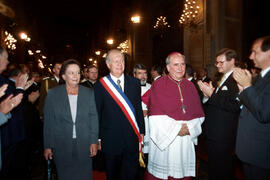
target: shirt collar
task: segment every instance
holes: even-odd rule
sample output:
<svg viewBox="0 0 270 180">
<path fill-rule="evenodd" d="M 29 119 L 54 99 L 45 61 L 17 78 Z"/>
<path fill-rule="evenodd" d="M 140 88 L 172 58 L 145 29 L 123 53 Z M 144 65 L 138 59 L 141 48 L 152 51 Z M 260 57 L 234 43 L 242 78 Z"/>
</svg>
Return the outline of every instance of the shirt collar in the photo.
<svg viewBox="0 0 270 180">
<path fill-rule="evenodd" d="M 260 73 L 263 78 L 270 70 L 270 65 L 269 67 L 261 71 L 261 73 Z"/>
<path fill-rule="evenodd" d="M 110 73 L 110 75 L 112 79 L 116 84 L 118 79 L 121 81 L 121 84 L 124 83 L 124 74 L 123 74 L 118 78 L 114 76 Z"/>
<path fill-rule="evenodd" d="M 92 81 L 88 79 L 88 81 L 92 83 L 93 84 L 97 83 L 95 82 L 97 81 Z"/>
<path fill-rule="evenodd" d="M 15 83 L 16 82 L 13 78 L 9 78 L 11 81 Z"/>
<path fill-rule="evenodd" d="M 57 82 L 59 82 L 59 78 L 58 77 L 54 75 L 54 79 L 55 78 Z"/>
<path fill-rule="evenodd" d="M 155 76 L 154 81 L 161 77 L 160 75 L 156 77 Z"/>
<path fill-rule="evenodd" d="M 233 72 L 233 70 L 230 71 L 224 74 L 225 78 L 224 77 L 224 82 Z"/>
<path fill-rule="evenodd" d="M 202 77 L 201 81 L 202 80 L 203 82 L 206 78 L 206 77 L 207 76 Z"/>
</svg>

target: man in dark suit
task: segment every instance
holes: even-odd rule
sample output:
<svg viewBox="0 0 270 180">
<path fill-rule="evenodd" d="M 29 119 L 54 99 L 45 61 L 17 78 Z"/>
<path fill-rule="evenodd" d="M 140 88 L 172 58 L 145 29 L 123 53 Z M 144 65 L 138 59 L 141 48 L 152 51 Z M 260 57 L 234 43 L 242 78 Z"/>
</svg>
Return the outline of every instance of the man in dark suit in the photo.
<svg viewBox="0 0 270 180">
<path fill-rule="evenodd" d="M 45 101 L 46 95 L 47 97 L 48 90 L 58 85 L 59 83 L 59 74 L 62 64 L 59 62 L 55 62 L 52 69 L 53 75 L 50 77 L 48 77 L 44 78 L 42 82 L 41 81 L 40 94 L 38 108 L 39 109 L 40 117 L 43 118 L 43 109 Z"/>
<path fill-rule="evenodd" d="M 98 78 L 98 68 L 96 66 L 92 65 L 88 67 L 87 66 L 87 70 L 85 74 L 86 78 L 86 80 L 80 84 L 82 85 L 89 88 L 93 89 L 94 88 L 94 84 L 95 84 Z"/>
<path fill-rule="evenodd" d="M 208 76 L 207 73 L 207 69 L 205 68 L 200 68 L 198 71 L 198 79 L 202 81 L 203 82 L 209 82 L 211 80 Z"/>
<path fill-rule="evenodd" d="M 138 138 L 143 139 L 143 135 L 145 131 L 144 126 L 144 121 L 141 103 L 141 89 L 139 80 L 123 74 L 125 65 L 124 56 L 119 50 L 113 49 L 108 52 L 106 59 L 106 63 L 111 73 L 106 77 L 111 80 L 112 84 L 115 85 L 115 90 L 127 98 L 134 109 L 134 114 L 139 133 L 136 134 L 129 120 L 120 107 L 108 92 L 112 89 L 106 89 L 102 81 L 105 77 L 99 80 L 95 85 L 95 95 L 100 124 L 100 130 L 101 148 L 104 153 L 106 162 L 106 172 L 108 180 L 134 180 L 138 165 L 139 153 L 139 143 Z"/>
<path fill-rule="evenodd" d="M 186 63 L 186 67 L 185 78 L 193 83 L 196 88 L 198 93 L 200 97 L 200 100 L 202 100 L 203 96 L 203 94 L 199 87 L 197 83 L 197 81 L 198 80 L 194 79 L 194 71 L 191 65 L 187 64 Z"/>
<path fill-rule="evenodd" d="M 151 69 L 151 73 L 152 81 L 154 81 L 160 78 L 162 74 L 162 70 L 161 66 L 157 65 L 154 65 Z"/>
<path fill-rule="evenodd" d="M 258 39 L 253 43 L 250 58 L 254 63 L 256 68 L 261 68 L 262 70 L 254 84 L 251 84 L 252 75 L 247 70 L 237 69 L 234 72 L 234 77 L 240 87 L 241 94 L 240 92 L 239 98 L 243 106 L 240 116 L 237 135 L 236 148 L 236 154 L 243 163 L 245 180 L 270 180 L 270 106 L 270 36 L 266 36 Z"/>
<path fill-rule="evenodd" d="M 12 97 L 11 93 L 11 88 L 8 88 L 8 79 L 7 79 L 1 75 L 5 69 L 6 69 L 9 62 L 8 59 L 8 54 L 7 50 L 0 46 L 0 87 L 1 91 L 0 96 L 0 179 L 4 179 L 4 176 L 1 175 L 2 163 L 2 155 L 1 138 L 1 134 L 2 126 L 5 126 L 5 122 L 6 123 L 10 120 L 11 115 L 9 112 L 15 108 L 21 103 L 23 93 L 16 92 L 17 96 Z M 8 97 L 5 96 L 4 95 L 5 93 Z M 2 96 L 3 96 L 5 97 L 3 99 Z M 19 81 L 18 84 L 20 84 Z"/>
<path fill-rule="evenodd" d="M 23 116 L 23 105 L 25 100 L 25 96 L 21 103 L 15 108 L 11 112 L 11 119 L 5 124 L 0 128 L 2 128 L 1 133 L 3 153 L 3 167 L 2 171 L 3 175 L 3 179 L 16 179 L 20 178 L 23 179 L 27 179 L 27 155 L 26 157 L 27 150 L 26 137 L 25 126 Z M 6 93 L 7 96 L 11 94 L 16 95 L 20 93 L 25 94 L 25 87 L 28 76 L 27 74 L 23 74 L 18 66 L 14 68 L 9 70 L 8 87 Z"/>
<path fill-rule="evenodd" d="M 216 65 L 218 72 L 222 74 L 221 80 L 217 83 L 218 85 L 215 89 L 212 85 L 212 82 L 208 83 L 200 81 L 199 80 L 198 84 L 200 88 L 206 97 L 203 102 L 207 101 L 204 106 L 205 114 L 205 133 L 207 141 L 208 149 L 209 178 L 212 180 L 228 180 L 233 179 L 233 153 L 235 142 L 237 125 L 240 109 L 240 105 L 236 98 L 239 92 L 236 81 L 233 79 L 232 74 L 235 64 L 237 56 L 236 52 L 232 49 L 224 48 L 219 51 L 216 55 Z"/>
</svg>

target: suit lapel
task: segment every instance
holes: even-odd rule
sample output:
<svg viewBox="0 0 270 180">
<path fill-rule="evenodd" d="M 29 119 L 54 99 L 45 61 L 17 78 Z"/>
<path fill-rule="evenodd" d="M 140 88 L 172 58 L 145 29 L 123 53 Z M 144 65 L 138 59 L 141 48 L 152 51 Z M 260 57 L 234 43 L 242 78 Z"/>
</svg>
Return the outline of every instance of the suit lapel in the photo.
<svg viewBox="0 0 270 180">
<path fill-rule="evenodd" d="M 65 112 L 67 112 L 68 119 L 72 121 L 72 117 L 70 108 L 70 104 L 68 96 L 66 89 L 66 87 L 64 84 L 62 87 L 62 91 L 61 95 L 63 96 L 62 100 L 63 98 L 63 102 L 62 102 L 64 106 L 63 105 L 64 111 Z"/>
<path fill-rule="evenodd" d="M 80 118 L 79 117 L 79 116 L 83 110 L 83 107 L 81 103 L 84 101 L 85 101 L 87 100 L 82 98 L 84 98 L 84 94 L 83 96 L 82 91 L 79 85 L 78 91 L 77 106 L 76 121 L 75 120 L 76 124 Z"/>
<path fill-rule="evenodd" d="M 129 96 L 129 91 L 130 93 L 129 88 L 130 87 L 132 86 L 129 85 L 129 81 L 127 76 L 125 74 L 124 79 L 124 92 L 126 96 L 130 99 Z"/>
<path fill-rule="evenodd" d="M 226 85 L 227 89 L 228 87 L 231 82 L 232 74 L 223 82 L 223 83 L 219 88 L 217 92 L 216 93 L 222 92 L 222 90 Z"/>
<path fill-rule="evenodd" d="M 267 73 L 264 77 L 259 79 L 256 81 L 254 86 L 258 88 L 258 90 L 260 90 L 264 88 L 265 86 L 266 88 L 266 84 L 270 83 L 268 82 L 270 79 L 270 71 L 268 72 Z M 262 76 L 260 74 L 257 76 Z"/>
</svg>

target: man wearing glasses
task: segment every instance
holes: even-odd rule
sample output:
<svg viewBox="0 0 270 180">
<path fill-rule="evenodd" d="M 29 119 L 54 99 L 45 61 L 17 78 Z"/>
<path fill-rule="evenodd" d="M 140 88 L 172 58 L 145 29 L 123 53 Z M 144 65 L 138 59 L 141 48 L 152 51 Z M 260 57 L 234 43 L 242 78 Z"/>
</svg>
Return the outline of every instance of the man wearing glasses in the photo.
<svg viewBox="0 0 270 180">
<path fill-rule="evenodd" d="M 240 109 L 239 101 L 236 98 L 238 94 L 239 90 L 236 82 L 232 76 L 233 70 L 235 66 L 237 55 L 235 51 L 231 49 L 225 48 L 219 51 L 216 55 L 216 60 L 215 64 L 218 72 L 222 74 L 221 79 L 217 83 L 217 87 L 213 87 L 212 82 L 208 83 L 200 81 L 198 81 L 199 88 L 201 89 L 204 95 L 205 111 L 205 130 L 207 140 L 208 152 L 209 180 L 229 180 L 234 178 L 233 167 L 233 152 L 235 143 L 237 126 Z"/>
</svg>

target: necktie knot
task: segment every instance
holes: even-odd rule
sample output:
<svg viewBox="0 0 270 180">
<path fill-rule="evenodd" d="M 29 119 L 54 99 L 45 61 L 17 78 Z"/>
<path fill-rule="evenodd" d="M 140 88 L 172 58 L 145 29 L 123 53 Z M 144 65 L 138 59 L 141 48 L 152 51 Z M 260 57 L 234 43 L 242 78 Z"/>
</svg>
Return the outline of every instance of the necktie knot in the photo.
<svg viewBox="0 0 270 180">
<path fill-rule="evenodd" d="M 122 91 L 123 91 L 121 85 L 121 80 L 119 78 L 117 81 L 117 85 L 121 90 Z"/>
</svg>

